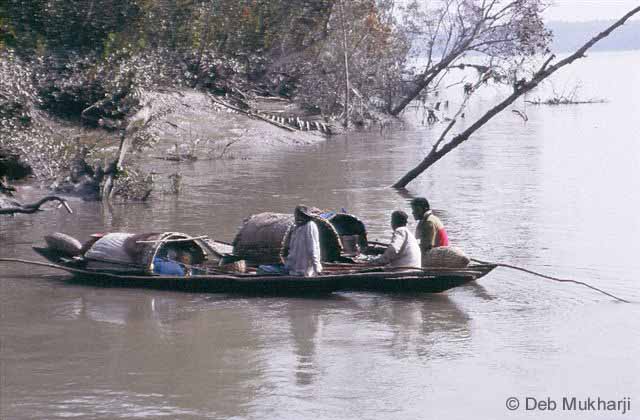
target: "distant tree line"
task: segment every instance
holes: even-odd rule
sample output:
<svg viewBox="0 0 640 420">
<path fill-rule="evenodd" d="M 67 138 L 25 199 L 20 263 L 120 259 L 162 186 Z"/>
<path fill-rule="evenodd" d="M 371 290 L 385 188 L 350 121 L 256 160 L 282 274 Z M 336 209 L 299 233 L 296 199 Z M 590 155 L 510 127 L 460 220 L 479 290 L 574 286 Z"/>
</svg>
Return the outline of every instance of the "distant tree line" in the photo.
<svg viewBox="0 0 640 420">
<path fill-rule="evenodd" d="M 547 27 L 553 32 L 554 36 L 552 45 L 552 49 L 557 52 L 565 52 L 575 50 L 591 36 L 605 26 L 612 24 L 614 21 L 609 21 L 564 22 L 560 21 L 552 21 L 547 23 Z M 636 50 L 640 49 L 640 21 L 636 20 L 632 20 L 609 37 L 593 48 L 594 51 L 609 51 Z"/>
</svg>

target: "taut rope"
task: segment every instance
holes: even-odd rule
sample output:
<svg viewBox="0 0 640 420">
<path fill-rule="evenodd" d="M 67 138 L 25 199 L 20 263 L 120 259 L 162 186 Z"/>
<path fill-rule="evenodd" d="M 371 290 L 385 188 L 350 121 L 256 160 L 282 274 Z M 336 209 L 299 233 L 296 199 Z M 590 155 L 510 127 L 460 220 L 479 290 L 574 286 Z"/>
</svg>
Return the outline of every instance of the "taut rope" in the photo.
<svg viewBox="0 0 640 420">
<path fill-rule="evenodd" d="M 554 281 L 572 283 L 579 284 L 604 294 L 617 300 L 626 303 L 632 303 L 624 299 L 618 297 L 612 294 L 590 285 L 584 282 L 579 281 L 570 279 L 564 279 L 551 276 L 540 273 L 524 268 L 508 264 L 502 263 L 487 262 L 473 258 L 470 259 L 473 261 L 482 264 L 492 264 L 498 266 L 528 273 L 536 276 Z"/>
</svg>

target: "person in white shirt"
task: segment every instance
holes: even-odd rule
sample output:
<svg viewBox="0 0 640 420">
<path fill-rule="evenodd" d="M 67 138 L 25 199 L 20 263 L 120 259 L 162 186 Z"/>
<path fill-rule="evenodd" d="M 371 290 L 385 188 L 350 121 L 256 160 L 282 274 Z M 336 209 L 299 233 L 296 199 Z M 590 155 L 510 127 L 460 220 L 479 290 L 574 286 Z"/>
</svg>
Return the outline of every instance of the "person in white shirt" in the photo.
<svg viewBox="0 0 640 420">
<path fill-rule="evenodd" d="M 288 252 L 285 263 L 285 268 L 290 275 L 295 275 L 308 277 L 312 277 L 322 272 L 319 232 L 317 225 L 312 219 L 311 214 L 306 206 L 297 206 L 294 212 L 295 224 L 289 237 Z"/>
<path fill-rule="evenodd" d="M 394 231 L 389 245 L 383 254 L 371 260 L 370 264 L 383 264 L 392 267 L 417 268 L 421 268 L 421 252 L 420 247 L 415 237 L 407 228 L 408 215 L 403 211 L 394 211 L 391 216 L 391 226 Z"/>
</svg>

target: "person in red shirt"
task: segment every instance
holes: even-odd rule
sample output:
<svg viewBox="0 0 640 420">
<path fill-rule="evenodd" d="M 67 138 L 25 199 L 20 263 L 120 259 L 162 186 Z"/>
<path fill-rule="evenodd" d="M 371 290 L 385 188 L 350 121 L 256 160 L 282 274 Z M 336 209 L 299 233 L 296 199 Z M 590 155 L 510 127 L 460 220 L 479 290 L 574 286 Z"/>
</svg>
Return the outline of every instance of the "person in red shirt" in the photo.
<svg viewBox="0 0 640 420">
<path fill-rule="evenodd" d="M 430 207 L 429 201 L 423 197 L 418 197 L 411 200 L 412 213 L 415 219 L 418 223 L 415 236 L 419 242 L 423 261 L 426 253 L 433 248 L 449 245 L 448 237 L 442 221 L 438 217 L 434 215 Z"/>
</svg>

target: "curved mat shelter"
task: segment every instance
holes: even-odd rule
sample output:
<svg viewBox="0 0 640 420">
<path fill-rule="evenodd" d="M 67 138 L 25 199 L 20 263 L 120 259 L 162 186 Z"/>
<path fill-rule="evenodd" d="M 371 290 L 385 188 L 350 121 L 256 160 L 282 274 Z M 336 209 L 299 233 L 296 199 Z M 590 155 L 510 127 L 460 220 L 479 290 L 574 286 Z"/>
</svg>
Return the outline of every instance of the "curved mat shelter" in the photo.
<svg viewBox="0 0 640 420">
<path fill-rule="evenodd" d="M 245 220 L 233 242 L 234 254 L 254 264 L 267 264 L 282 263 L 287 254 L 287 248 L 288 238 L 294 225 L 294 215 L 288 214 L 266 212 L 254 215 Z M 329 221 L 319 216 L 311 217 L 317 224 L 320 236 L 321 261 L 334 261 L 339 257 L 342 250 L 342 245 L 339 234 Z"/>
</svg>

